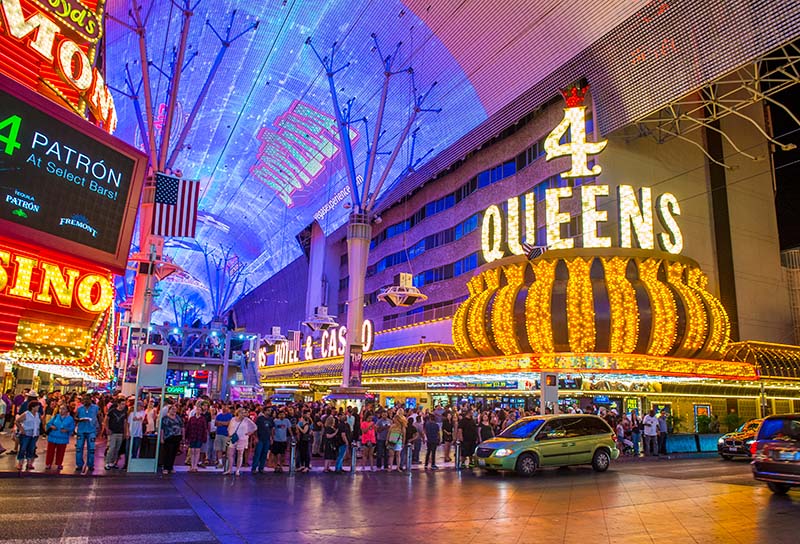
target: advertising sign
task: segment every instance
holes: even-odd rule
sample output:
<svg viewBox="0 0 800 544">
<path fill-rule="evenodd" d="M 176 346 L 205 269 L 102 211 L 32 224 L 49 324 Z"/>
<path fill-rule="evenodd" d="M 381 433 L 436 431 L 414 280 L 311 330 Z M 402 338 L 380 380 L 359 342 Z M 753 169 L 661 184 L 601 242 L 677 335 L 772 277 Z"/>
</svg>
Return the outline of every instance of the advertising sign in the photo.
<svg viewBox="0 0 800 544">
<path fill-rule="evenodd" d="M 120 271 L 125 267 L 147 159 L 143 154 L 57 107 L 21 86 L 0 76 L 0 215 L 0 226 L 20 239 L 82 257 Z"/>
<path fill-rule="evenodd" d="M 350 346 L 350 380 L 349 387 L 361 387 L 362 370 L 363 350 L 361 345 L 354 344 Z"/>
</svg>

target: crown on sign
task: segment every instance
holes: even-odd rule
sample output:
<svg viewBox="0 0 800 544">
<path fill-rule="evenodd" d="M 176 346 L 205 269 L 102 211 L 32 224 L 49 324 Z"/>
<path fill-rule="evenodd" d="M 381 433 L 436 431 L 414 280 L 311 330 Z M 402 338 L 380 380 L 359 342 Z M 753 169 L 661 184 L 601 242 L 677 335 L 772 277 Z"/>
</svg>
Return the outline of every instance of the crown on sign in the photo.
<svg viewBox="0 0 800 544">
<path fill-rule="evenodd" d="M 567 107 L 578 107 L 583 105 L 585 97 L 589 89 L 588 85 L 582 88 L 574 84 L 561 92 L 566 102 Z"/>
</svg>

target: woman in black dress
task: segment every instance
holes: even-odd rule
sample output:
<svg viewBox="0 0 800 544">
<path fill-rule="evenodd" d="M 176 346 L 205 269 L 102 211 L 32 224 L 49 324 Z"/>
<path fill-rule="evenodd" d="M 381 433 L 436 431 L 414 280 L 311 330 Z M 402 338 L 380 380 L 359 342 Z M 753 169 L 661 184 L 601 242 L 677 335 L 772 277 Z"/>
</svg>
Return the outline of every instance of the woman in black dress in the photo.
<svg viewBox="0 0 800 544">
<path fill-rule="evenodd" d="M 330 415 L 326 417 L 323 433 L 324 470 L 324 472 L 332 472 L 330 467 L 331 463 L 336 461 L 338 450 L 338 426 L 335 416 Z"/>
<path fill-rule="evenodd" d="M 450 451 L 453 440 L 454 427 L 453 420 L 453 416 L 452 412 L 448 410 L 442 423 L 442 438 L 444 445 L 444 462 L 451 462 Z"/>
</svg>

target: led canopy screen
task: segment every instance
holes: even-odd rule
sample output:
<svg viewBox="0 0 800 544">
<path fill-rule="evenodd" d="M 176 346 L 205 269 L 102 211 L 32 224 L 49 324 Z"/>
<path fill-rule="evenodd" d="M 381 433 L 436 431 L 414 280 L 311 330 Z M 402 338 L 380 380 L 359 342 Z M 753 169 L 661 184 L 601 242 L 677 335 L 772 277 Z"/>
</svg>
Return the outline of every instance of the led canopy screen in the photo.
<svg viewBox="0 0 800 544">
<path fill-rule="evenodd" d="M 116 268 L 124 266 L 129 246 L 132 224 L 140 195 L 144 157 L 131 148 L 112 139 L 81 119 L 68 120 L 69 113 L 60 111 L 19 86 L 13 87 L 11 81 L 5 80 L 0 95 L 0 218 L 3 228 L 15 233 L 22 239 L 77 255 Z"/>
</svg>

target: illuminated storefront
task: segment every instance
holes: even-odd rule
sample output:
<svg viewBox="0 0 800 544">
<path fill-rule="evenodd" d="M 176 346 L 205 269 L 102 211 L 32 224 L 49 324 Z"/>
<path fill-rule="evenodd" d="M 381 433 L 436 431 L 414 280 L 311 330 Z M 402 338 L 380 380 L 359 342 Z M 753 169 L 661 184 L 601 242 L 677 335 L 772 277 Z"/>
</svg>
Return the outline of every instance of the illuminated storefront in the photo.
<svg viewBox="0 0 800 544">
<path fill-rule="evenodd" d="M 614 177 L 622 170 L 618 156 L 630 157 L 628 150 L 617 148 L 613 160 L 605 161 L 608 141 L 587 142 L 587 109 L 580 102 L 587 92 L 575 88 L 565 93 L 567 104 L 560 124 L 540 141 L 544 161 L 557 163 L 558 183 L 503 195 L 501 202 L 484 203 L 475 226 L 480 265 L 471 277 L 464 275 L 468 295 L 457 302 L 452 315 L 376 330 L 375 351 L 364 356 L 364 385 L 387 402 L 429 406 L 439 403 L 478 402 L 531 409 L 537 405 L 540 372 L 558 373 L 561 408 L 597 406 L 626 411 L 662 408 L 684 417 L 687 431 L 693 416 L 708 412 L 721 416 L 733 410 L 745 419 L 765 413 L 800 410 L 800 374 L 797 363 L 800 348 L 769 343 L 733 341 L 733 322 L 716 293 L 718 276 L 703 216 L 698 216 L 697 189 L 640 178 Z M 286 365 L 262 367 L 263 386 L 270 388 L 312 384 L 320 396 L 341 377 L 341 358 L 337 357 L 306 363 L 297 358 Z M 763 297 L 754 308 L 740 308 L 734 318 L 741 322 L 750 311 L 763 313 L 770 301 Z M 442 336 L 440 324 L 450 324 L 452 346 L 424 342 Z M 404 205 L 393 208 L 408 217 L 418 208 Z M 384 335 L 404 340 L 387 350 Z M 434 192 L 437 198 L 448 199 L 447 188 Z M 468 185 L 459 185 L 454 195 L 463 195 Z M 403 240 L 416 250 L 419 235 L 407 242 Z M 411 228 L 401 221 L 388 229 Z M 401 264 L 417 255 L 404 252 Z M 422 288 L 428 277 L 419 273 Z M 443 244 L 434 239 L 432 249 Z"/>
</svg>

